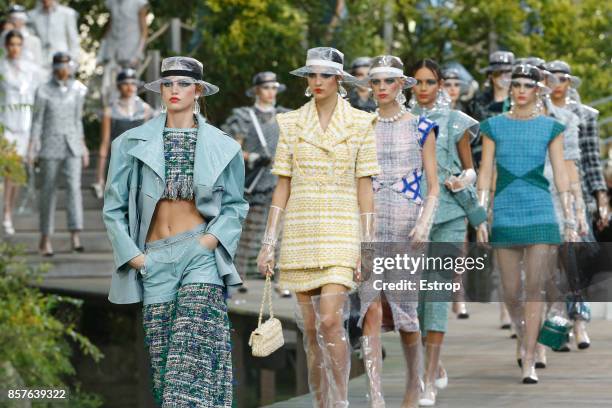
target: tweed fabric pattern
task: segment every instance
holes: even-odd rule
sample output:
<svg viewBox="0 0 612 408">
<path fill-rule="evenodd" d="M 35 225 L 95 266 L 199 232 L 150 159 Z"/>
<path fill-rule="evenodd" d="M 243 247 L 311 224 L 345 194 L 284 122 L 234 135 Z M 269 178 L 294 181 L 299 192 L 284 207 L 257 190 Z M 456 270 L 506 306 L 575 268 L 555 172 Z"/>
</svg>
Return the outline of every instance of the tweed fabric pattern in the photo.
<svg viewBox="0 0 612 408">
<path fill-rule="evenodd" d="M 232 372 L 230 326 L 222 287 L 205 284 L 188 284 L 180 288 L 176 301 L 158 305 L 147 305 L 144 310 L 145 330 L 145 338 L 149 347 L 153 369 L 154 396 L 161 407 L 185 407 L 211 408 L 232 407 Z"/>
<path fill-rule="evenodd" d="M 257 258 L 261 246 L 261 242 L 265 231 L 269 208 L 268 206 L 251 204 L 249 208 L 249 212 L 244 224 L 235 259 L 235 265 L 243 281 L 246 276 L 261 276 L 257 267 Z M 277 249 L 282 241 L 277 242 Z M 278 250 L 276 254 L 278 258 Z"/>
<path fill-rule="evenodd" d="M 174 318 L 176 302 L 167 302 L 144 305 L 143 310 L 143 321 L 145 336 L 145 344 L 148 349 L 150 360 L 153 397 L 157 404 L 161 406 L 164 386 L 166 364 L 170 334 Z"/>
<path fill-rule="evenodd" d="M 276 114 L 290 111 L 282 106 L 277 106 L 270 110 L 263 111 L 256 105 L 243 107 L 235 108 L 222 126 L 220 128 L 242 144 L 242 150 L 249 153 L 256 153 L 263 156 L 267 156 L 269 154 L 274 157 L 279 136 L 279 128 L 276 119 Z M 252 192 L 246 196 L 247 199 L 251 205 L 265 205 L 269 207 L 273 190 L 277 183 L 278 177 L 272 174 L 270 164 L 255 186 Z M 249 113 L 252 109 L 261 127 L 263 136 L 267 144 L 267 151 L 263 147 L 255 128 L 255 126 Z"/>
<path fill-rule="evenodd" d="M 357 199 L 357 178 L 376 175 L 379 171 L 376 154 L 376 146 L 374 130 L 375 115 L 354 109 L 342 98 L 338 97 L 337 105 L 325 131 L 321 130 L 314 100 L 295 111 L 276 115 L 281 130 L 272 173 L 281 176 L 291 177 L 291 194 L 286 206 L 279 266 L 281 272 L 280 283 L 291 290 L 300 291 L 312 288 L 300 275 L 330 267 L 355 268 L 359 255 L 359 211 Z M 339 284 L 348 284 L 346 272 L 337 275 Z M 317 282 L 337 283 L 318 276 Z"/>
<path fill-rule="evenodd" d="M 423 162 L 422 147 L 429 133 L 436 126 L 433 122 L 423 117 L 415 117 L 411 119 L 392 122 L 378 122 L 376 126 L 376 138 L 378 161 L 382 172 L 373 179 L 374 196 L 376 212 L 376 242 L 407 242 L 409 233 L 415 226 L 423 200 L 421 193 L 420 182 L 423 175 Z M 419 327 L 416 309 L 418 302 L 399 299 L 397 294 L 386 295 L 392 313 L 395 330 L 410 331 L 417 331 Z M 372 282 L 365 282 L 358 287 L 361 305 L 359 325 L 361 325 L 369 306 L 382 295 L 383 291 L 375 290 Z M 376 278 L 372 274 L 371 281 Z"/>
<path fill-rule="evenodd" d="M 497 171 L 491 242 L 497 246 L 543 243 L 558 244 L 561 240 L 548 183 L 543 173 L 549 143 L 563 132 L 564 126 L 552 118 L 541 116 L 526 120 L 510 119 L 506 114 L 489 119 L 481 124 L 481 133 L 495 142 L 495 156 Z"/>
<path fill-rule="evenodd" d="M 176 200 L 181 199 L 189 200 L 193 199 L 193 172 L 195 151 L 198 133 L 198 128 L 183 129 L 175 128 L 165 128 L 163 132 L 165 167 L 165 187 L 161 198 L 164 199 Z"/>
<path fill-rule="evenodd" d="M 549 112 L 550 117 L 555 119 L 565 126 L 563 134 L 563 141 L 564 159 L 575 161 L 578 165 L 580 158 L 580 152 L 578 140 L 578 127 L 581 120 L 573 113 L 566 109 L 558 107 L 549 102 L 546 106 Z M 555 212 L 559 226 L 560 234 L 563 235 L 563 213 L 562 208 L 554 182 L 554 175 L 549 155 L 547 153 L 544 175 L 549 183 L 549 190 L 552 196 Z"/>
<path fill-rule="evenodd" d="M 570 110 L 580 118 L 579 131 L 579 145 L 581 154 L 580 167 L 581 178 L 583 181 L 583 193 L 585 201 L 588 207 L 593 208 L 596 206 L 595 200 L 592 195 L 598 191 L 607 191 L 606 183 L 603 176 L 602 166 L 600 156 L 600 141 L 597 122 L 599 114 L 598 111 L 586 105 L 581 105 L 574 103 L 566 105 Z"/>
</svg>

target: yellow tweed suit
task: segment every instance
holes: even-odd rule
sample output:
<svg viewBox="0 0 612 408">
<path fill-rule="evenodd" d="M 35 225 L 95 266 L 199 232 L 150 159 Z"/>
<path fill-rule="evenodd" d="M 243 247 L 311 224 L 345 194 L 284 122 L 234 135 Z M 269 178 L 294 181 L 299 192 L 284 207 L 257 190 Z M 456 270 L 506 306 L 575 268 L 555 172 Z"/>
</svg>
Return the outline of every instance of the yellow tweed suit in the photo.
<svg viewBox="0 0 612 408">
<path fill-rule="evenodd" d="M 352 108 L 348 102 L 338 96 L 338 102 L 327 129 L 323 132 L 320 125 L 314 99 L 295 111 L 277 115 L 280 132 L 272 173 L 281 176 L 291 177 L 291 192 L 286 208 L 279 263 L 281 287 L 298 292 L 308 291 L 332 283 L 341 284 L 351 289 L 355 287 L 353 272 L 359 257 L 359 210 L 357 196 L 357 178 L 375 175 L 380 171 L 377 161 L 374 126 L 375 115 Z"/>
</svg>

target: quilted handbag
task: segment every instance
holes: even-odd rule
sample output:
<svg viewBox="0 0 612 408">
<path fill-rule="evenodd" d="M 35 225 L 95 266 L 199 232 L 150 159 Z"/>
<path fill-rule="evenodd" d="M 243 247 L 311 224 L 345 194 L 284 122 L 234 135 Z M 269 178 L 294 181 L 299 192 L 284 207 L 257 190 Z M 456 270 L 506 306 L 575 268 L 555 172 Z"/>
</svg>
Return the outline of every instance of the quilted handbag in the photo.
<svg viewBox="0 0 612 408">
<path fill-rule="evenodd" d="M 252 355 L 256 357 L 264 357 L 268 356 L 284 345 L 284 341 L 282 327 L 280 320 L 274 318 L 271 294 L 272 291 L 270 274 L 267 274 L 265 283 L 264 290 L 259 316 L 257 328 L 252 332 L 249 341 L 249 345 L 252 350 Z M 266 300 L 266 296 L 268 300 L 270 317 L 262 324 L 262 319 L 264 307 Z"/>
</svg>

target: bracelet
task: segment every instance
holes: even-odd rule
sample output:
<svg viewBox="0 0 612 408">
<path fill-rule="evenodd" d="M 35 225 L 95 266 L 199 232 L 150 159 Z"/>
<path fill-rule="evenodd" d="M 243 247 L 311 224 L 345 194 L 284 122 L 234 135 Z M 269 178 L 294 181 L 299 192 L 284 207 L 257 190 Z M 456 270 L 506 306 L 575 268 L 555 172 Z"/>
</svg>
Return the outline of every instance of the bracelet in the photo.
<svg viewBox="0 0 612 408">
<path fill-rule="evenodd" d="M 271 236 L 264 236 L 261 242 L 261 243 L 265 245 L 269 245 L 273 247 L 276 247 L 277 241 L 278 240 Z"/>
<path fill-rule="evenodd" d="M 363 242 L 361 243 L 362 249 L 369 250 L 373 250 L 374 248 L 374 243 L 372 242 Z"/>
</svg>

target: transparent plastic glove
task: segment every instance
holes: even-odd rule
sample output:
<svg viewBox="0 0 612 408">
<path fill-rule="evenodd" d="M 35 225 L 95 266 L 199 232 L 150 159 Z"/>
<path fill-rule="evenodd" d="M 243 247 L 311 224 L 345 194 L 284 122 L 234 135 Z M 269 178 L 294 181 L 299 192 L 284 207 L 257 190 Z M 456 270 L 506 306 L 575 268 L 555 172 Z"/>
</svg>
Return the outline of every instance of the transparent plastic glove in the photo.
<svg viewBox="0 0 612 408">
<path fill-rule="evenodd" d="M 375 241 L 375 213 L 362 213 L 360 216 L 360 239 L 362 243 L 371 243 Z M 362 257 L 371 255 L 371 253 L 362 253 L 358 260 L 354 275 L 354 279 L 357 283 L 368 279 L 370 274 L 369 271 L 362 270 Z M 367 251 L 373 251 L 373 248 L 369 247 Z M 370 264 L 367 261 L 366 264 Z"/>
<path fill-rule="evenodd" d="M 490 191 L 488 190 L 478 190 L 477 193 L 479 205 L 483 207 L 484 209 L 488 211 L 489 209 L 490 195 Z"/>
<path fill-rule="evenodd" d="M 609 202 L 607 192 L 603 191 L 597 191 L 597 202 L 599 219 L 597 223 L 600 230 L 608 226 L 609 224 L 609 219 L 610 215 L 609 208 Z"/>
<path fill-rule="evenodd" d="M 467 187 L 474 184 L 476 180 L 476 172 L 471 168 L 461 171 L 459 176 L 453 175 L 446 180 L 444 184 L 450 191 L 454 192 L 458 192 L 463 190 Z"/>
<path fill-rule="evenodd" d="M 276 206 L 270 206 L 266 228 L 262 241 L 262 245 L 257 260 L 258 270 L 264 275 L 273 274 L 275 255 L 275 248 L 280 234 L 282 219 L 285 210 Z"/>
<path fill-rule="evenodd" d="M 437 209 L 439 201 L 437 196 L 427 196 L 420 210 L 420 213 L 415 226 L 409 234 L 409 238 L 413 243 L 420 244 L 429 240 L 429 236 Z"/>
<path fill-rule="evenodd" d="M 573 205 L 573 199 L 572 195 L 569 191 L 559 192 L 559 200 L 561 204 L 563 212 L 564 236 L 564 240 L 567 242 L 578 242 L 580 238 L 579 237 L 576 228 L 576 221 L 574 216 Z"/>
<path fill-rule="evenodd" d="M 476 228 L 477 242 L 480 243 L 488 243 L 489 241 L 488 223 L 486 221 L 482 223 Z"/>
<path fill-rule="evenodd" d="M 574 203 L 575 217 L 577 225 L 577 230 L 580 236 L 584 236 L 588 234 L 589 229 L 586 217 L 585 204 L 582 193 L 582 189 L 580 183 L 571 183 L 570 189 L 573 196 Z"/>
<path fill-rule="evenodd" d="M 486 243 L 489 241 L 488 226 L 491 217 L 488 217 L 489 221 L 488 222 L 484 222 L 478 226 L 476 230 L 478 243 Z M 477 193 L 479 205 L 483 207 L 489 216 L 490 190 L 478 190 Z"/>
</svg>

